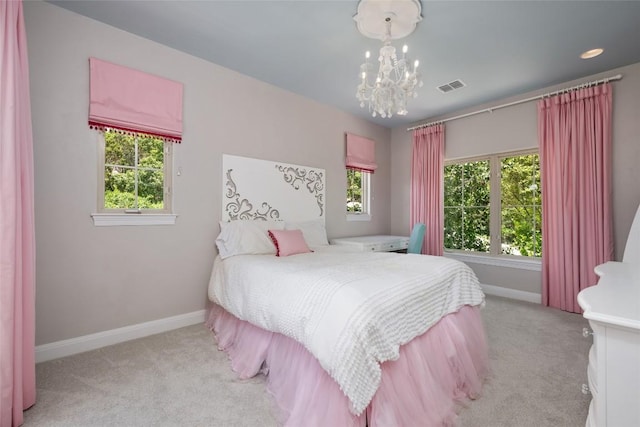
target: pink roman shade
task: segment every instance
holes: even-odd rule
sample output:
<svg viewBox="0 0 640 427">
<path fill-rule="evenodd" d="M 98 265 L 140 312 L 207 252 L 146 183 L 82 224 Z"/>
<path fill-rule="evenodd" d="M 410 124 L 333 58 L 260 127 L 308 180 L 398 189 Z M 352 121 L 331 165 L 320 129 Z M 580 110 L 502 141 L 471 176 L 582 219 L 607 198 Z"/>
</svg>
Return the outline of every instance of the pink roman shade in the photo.
<svg viewBox="0 0 640 427">
<path fill-rule="evenodd" d="M 375 143 L 373 140 L 356 135 L 348 133 L 346 135 L 346 165 L 347 169 L 361 170 L 362 171 L 373 173 L 377 167 L 375 160 Z"/>
<path fill-rule="evenodd" d="M 103 131 L 107 128 L 113 128 L 121 131 L 152 135 L 174 142 L 181 142 L 182 134 L 182 107 L 183 87 L 181 83 L 90 57 L 90 91 L 89 126 Z"/>
</svg>

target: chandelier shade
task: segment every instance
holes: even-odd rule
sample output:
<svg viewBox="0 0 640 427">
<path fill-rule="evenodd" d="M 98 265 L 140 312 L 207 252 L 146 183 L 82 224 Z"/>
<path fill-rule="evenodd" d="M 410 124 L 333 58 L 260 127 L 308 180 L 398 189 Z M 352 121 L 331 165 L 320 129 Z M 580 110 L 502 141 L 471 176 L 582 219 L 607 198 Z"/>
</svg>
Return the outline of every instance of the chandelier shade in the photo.
<svg viewBox="0 0 640 427">
<path fill-rule="evenodd" d="M 378 64 L 370 60 L 370 52 L 366 52 L 365 61 L 360 67 L 360 82 L 357 88 L 356 97 L 360 103 L 361 108 L 367 105 L 372 116 L 391 117 L 395 114 L 404 115 L 408 114 L 407 103 L 409 99 L 417 97 L 417 88 L 422 87 L 421 75 L 418 71 L 419 61 L 411 62 L 407 56 L 408 47 L 404 44 L 400 58 L 396 52 L 396 48 L 391 44 L 392 40 L 407 36 L 415 29 L 416 23 L 422 19 L 420 15 L 420 3 L 416 0 L 398 0 L 383 2 L 372 0 L 361 0 L 358 7 L 358 12 L 354 17 L 357 23 L 358 30 L 365 36 L 382 40 L 383 44 L 379 51 Z"/>
</svg>

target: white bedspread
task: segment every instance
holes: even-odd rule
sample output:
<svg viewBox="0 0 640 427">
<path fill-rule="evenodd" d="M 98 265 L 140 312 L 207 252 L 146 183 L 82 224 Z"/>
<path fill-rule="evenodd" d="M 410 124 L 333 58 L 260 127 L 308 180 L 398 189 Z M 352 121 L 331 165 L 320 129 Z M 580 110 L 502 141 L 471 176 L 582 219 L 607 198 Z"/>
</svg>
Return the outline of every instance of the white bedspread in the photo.
<svg viewBox="0 0 640 427">
<path fill-rule="evenodd" d="M 379 386 L 381 375 L 380 362 L 399 358 L 399 346 L 422 334 L 445 315 L 455 312 L 464 305 L 478 305 L 484 303 L 484 295 L 472 270 L 463 263 L 442 257 L 407 254 L 384 253 L 336 252 L 326 249 L 313 253 L 282 257 L 270 255 L 244 255 L 215 260 L 209 286 L 209 298 L 235 316 L 267 330 L 282 334 L 300 342 L 314 355 L 351 401 L 353 413 L 359 414 L 366 408 Z"/>
</svg>

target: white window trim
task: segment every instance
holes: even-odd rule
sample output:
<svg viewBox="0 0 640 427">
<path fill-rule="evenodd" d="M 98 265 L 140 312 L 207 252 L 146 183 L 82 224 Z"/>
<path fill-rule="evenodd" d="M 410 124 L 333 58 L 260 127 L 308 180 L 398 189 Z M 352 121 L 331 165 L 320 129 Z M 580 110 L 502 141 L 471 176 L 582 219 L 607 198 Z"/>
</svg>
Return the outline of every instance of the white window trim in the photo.
<svg viewBox="0 0 640 427">
<path fill-rule="evenodd" d="M 347 221 L 370 221 L 371 219 L 371 215 L 367 213 L 348 213 L 347 216 Z"/>
<path fill-rule="evenodd" d="M 359 213 L 353 212 L 347 212 L 346 217 L 347 221 L 371 221 L 371 202 L 372 198 L 371 193 L 371 179 L 372 173 L 368 172 L 362 172 L 362 185 L 363 201 L 362 199 L 363 207 L 363 212 Z"/>
<path fill-rule="evenodd" d="M 93 219 L 94 226 L 129 226 L 152 225 L 175 225 L 177 214 L 158 214 L 154 213 L 144 214 L 108 213 L 92 213 L 91 215 Z"/>
<path fill-rule="evenodd" d="M 541 271 L 541 259 L 529 257 L 518 257 L 507 255 L 503 255 L 473 254 L 467 252 L 446 250 L 444 253 L 444 257 L 455 259 L 464 262 L 502 267 L 514 268 L 518 269 L 534 271 Z"/>
</svg>

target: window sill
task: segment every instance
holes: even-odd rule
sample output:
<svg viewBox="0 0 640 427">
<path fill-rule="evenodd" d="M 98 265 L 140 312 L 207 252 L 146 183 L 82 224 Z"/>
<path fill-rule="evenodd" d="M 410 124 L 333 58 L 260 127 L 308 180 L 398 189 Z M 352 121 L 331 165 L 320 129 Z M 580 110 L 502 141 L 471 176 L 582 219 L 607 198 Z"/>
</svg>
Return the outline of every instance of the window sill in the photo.
<svg viewBox="0 0 640 427">
<path fill-rule="evenodd" d="M 534 271 L 541 271 L 541 260 L 529 258 L 518 259 L 513 257 L 505 256 L 499 256 L 479 255 L 456 252 L 445 252 L 444 256 L 461 261 L 479 264 L 520 269 Z"/>
<path fill-rule="evenodd" d="M 370 221 L 371 219 L 371 215 L 369 214 L 347 214 L 346 218 L 348 222 L 349 221 Z"/>
<path fill-rule="evenodd" d="M 91 215 L 95 226 L 132 226 L 155 225 L 174 225 L 177 217 L 177 214 L 132 214 L 110 213 L 92 213 Z"/>
</svg>

